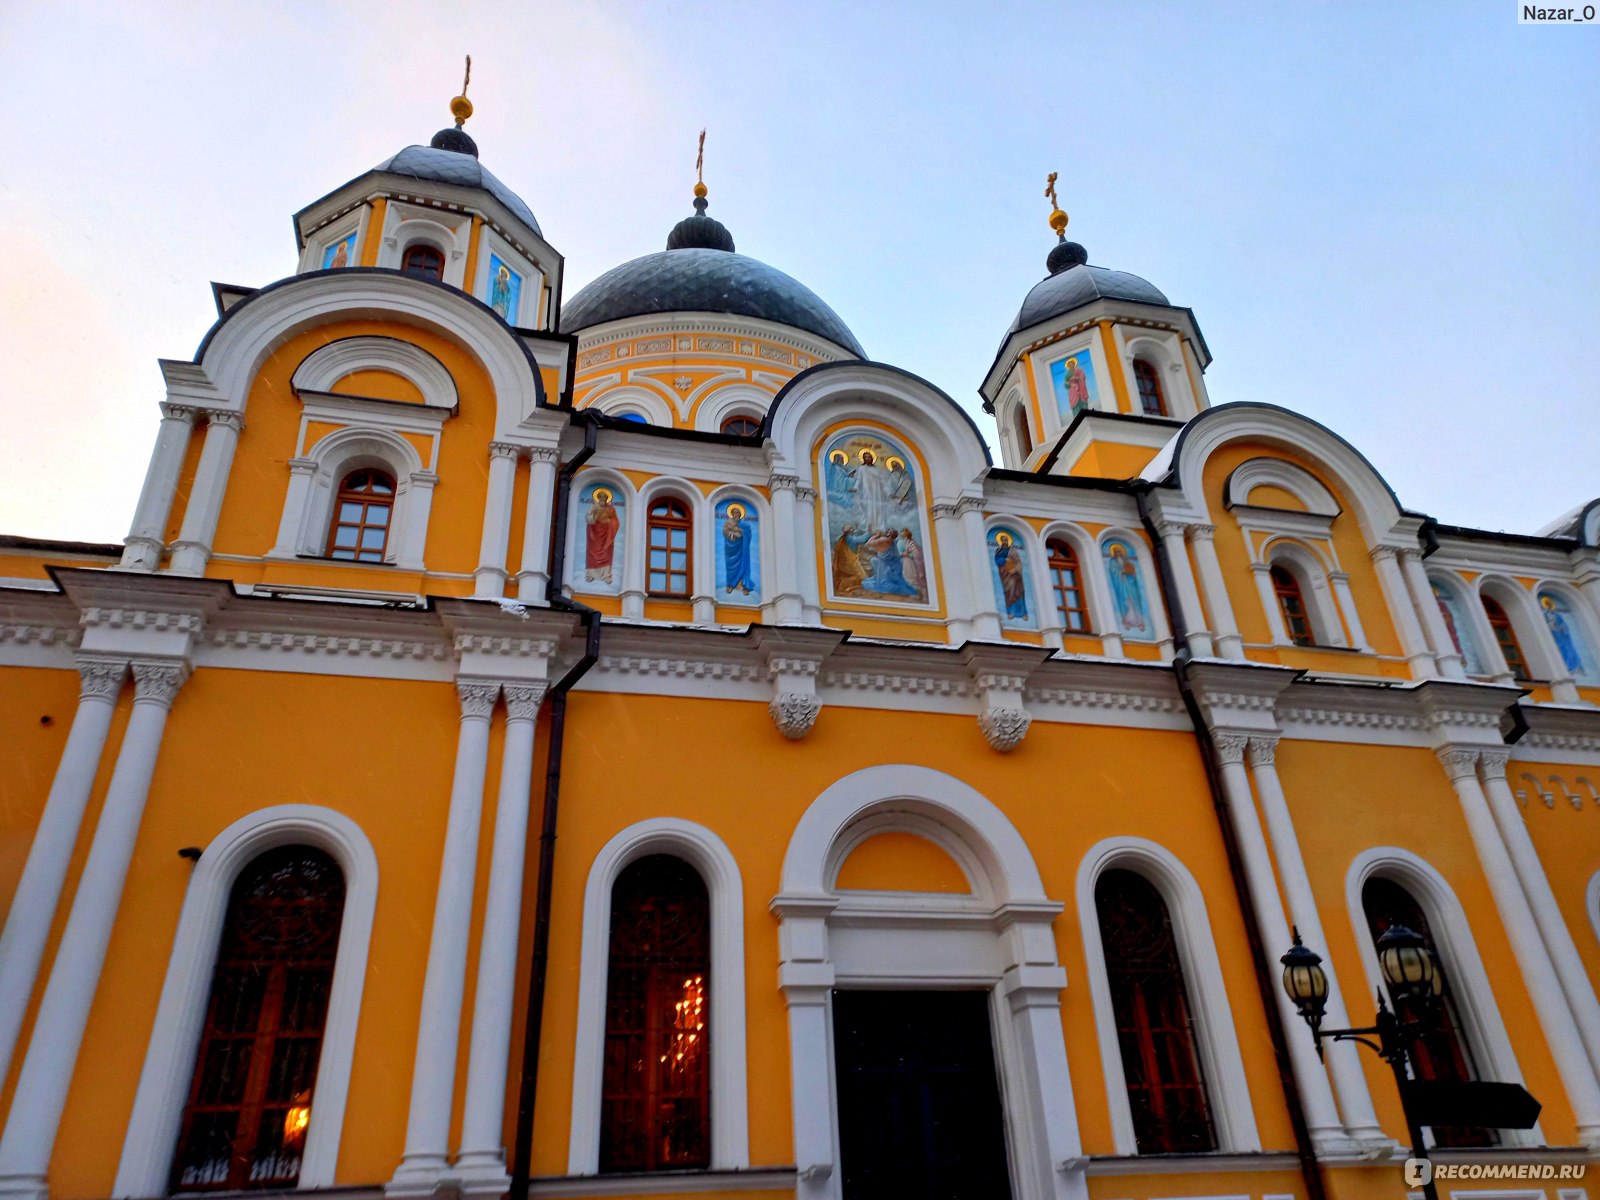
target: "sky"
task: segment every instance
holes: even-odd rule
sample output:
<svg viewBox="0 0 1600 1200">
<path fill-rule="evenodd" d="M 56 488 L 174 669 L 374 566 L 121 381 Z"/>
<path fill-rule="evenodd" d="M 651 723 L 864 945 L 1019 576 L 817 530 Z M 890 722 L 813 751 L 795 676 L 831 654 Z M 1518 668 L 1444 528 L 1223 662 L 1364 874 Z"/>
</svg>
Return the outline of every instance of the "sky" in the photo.
<svg viewBox="0 0 1600 1200">
<path fill-rule="evenodd" d="M 1324 423 L 1363 451 L 1407 505 L 1447 523 L 1530 533 L 1600 492 L 1600 27 L 1519 26 L 1514 0 L 1243 4 L 1057 0 L 1048 4 L 606 1 L 94 4 L 0 0 L 0 429 L 0 533 L 116 543 L 127 531 L 164 399 L 157 358 L 190 358 L 215 315 L 208 281 L 263 286 L 295 270 L 292 212 L 443 126 L 470 52 L 474 135 L 486 166 L 525 199 L 566 264 L 566 296 L 617 263 L 654 251 L 690 207 L 696 136 L 704 126 L 711 209 L 746 252 L 800 279 L 838 311 L 873 358 L 921 374 L 970 409 L 996 449 L 976 388 L 1052 244 L 1042 186 L 1049 170 L 1091 263 L 1140 274 L 1195 314 L 1215 359 L 1206 377 L 1211 400 L 1277 403 Z"/>
</svg>

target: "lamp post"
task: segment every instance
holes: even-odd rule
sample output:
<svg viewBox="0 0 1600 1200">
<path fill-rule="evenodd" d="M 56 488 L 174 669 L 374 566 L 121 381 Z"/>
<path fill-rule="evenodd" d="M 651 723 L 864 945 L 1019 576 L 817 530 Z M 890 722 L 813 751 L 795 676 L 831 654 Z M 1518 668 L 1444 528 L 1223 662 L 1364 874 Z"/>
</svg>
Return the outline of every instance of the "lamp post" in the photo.
<svg viewBox="0 0 1600 1200">
<path fill-rule="evenodd" d="M 1328 996 L 1328 983 L 1319 955 L 1303 945 L 1295 928 L 1293 947 L 1281 957 L 1284 989 L 1310 1027 L 1320 1059 L 1323 1039 L 1357 1042 L 1375 1051 L 1388 1063 L 1394 1075 L 1408 1129 L 1413 1157 L 1423 1157 L 1425 1149 L 1419 1124 L 1407 1102 L 1408 1046 L 1424 1029 L 1418 1021 L 1401 1019 L 1388 1010 L 1381 990 L 1377 996 L 1377 1013 L 1372 1027 L 1323 1030 L 1322 1021 Z M 1376 943 L 1380 966 L 1396 1002 L 1414 1001 L 1430 1013 L 1442 993 L 1442 975 L 1422 936 L 1398 923 L 1386 930 Z M 1439 1200 L 1432 1178 L 1422 1185 L 1426 1200 Z"/>
</svg>

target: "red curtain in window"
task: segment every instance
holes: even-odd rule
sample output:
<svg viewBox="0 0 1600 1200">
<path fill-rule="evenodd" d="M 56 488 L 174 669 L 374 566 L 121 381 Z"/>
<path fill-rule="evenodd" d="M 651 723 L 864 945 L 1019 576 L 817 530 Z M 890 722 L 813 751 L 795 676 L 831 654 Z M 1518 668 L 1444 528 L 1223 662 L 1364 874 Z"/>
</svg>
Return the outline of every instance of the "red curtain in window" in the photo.
<svg viewBox="0 0 1600 1200">
<path fill-rule="evenodd" d="M 1140 875 L 1123 869 L 1103 872 L 1096 884 L 1095 899 L 1125 1078 L 1139 1154 L 1213 1151 L 1217 1146 L 1197 1053 L 1181 964 L 1167 906 L 1155 887 Z"/>
<path fill-rule="evenodd" d="M 296 1184 L 312 1103 L 345 896 L 343 873 L 326 853 L 303 845 L 266 852 L 248 865 L 232 889 L 213 978 L 203 1034 L 172 1172 L 172 1190 L 191 1191 L 292 1187 Z"/>
<path fill-rule="evenodd" d="M 709 1059 L 709 899 L 703 880 L 693 868 L 673 856 L 652 855 L 634 862 L 620 874 L 613 888 L 608 977 L 600 1162 L 601 1172 L 704 1168 L 710 1164 Z"/>
</svg>

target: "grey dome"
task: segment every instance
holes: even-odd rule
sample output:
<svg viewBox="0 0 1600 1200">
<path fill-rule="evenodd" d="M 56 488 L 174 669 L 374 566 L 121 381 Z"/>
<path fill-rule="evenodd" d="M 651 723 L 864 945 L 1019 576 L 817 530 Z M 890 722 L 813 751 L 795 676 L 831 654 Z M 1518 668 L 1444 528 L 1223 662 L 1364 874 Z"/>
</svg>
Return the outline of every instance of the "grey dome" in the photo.
<svg viewBox="0 0 1600 1200">
<path fill-rule="evenodd" d="M 623 318 L 675 312 L 711 312 L 746 316 L 788 325 L 826 339 L 863 358 L 867 356 L 848 328 L 831 308 L 796 279 L 753 258 L 720 249 L 694 247 L 668 250 L 634 259 L 601 275 L 562 306 L 561 331 L 569 333 Z"/>
<path fill-rule="evenodd" d="M 1165 306 L 1170 304 L 1166 296 L 1152 284 L 1134 274 L 1083 264 L 1070 267 L 1044 279 L 1030 291 L 1009 330 L 1008 335 L 1044 322 L 1099 299 L 1121 300 Z"/>
<path fill-rule="evenodd" d="M 375 171 L 400 175 L 425 180 L 481 189 L 488 192 L 542 238 L 542 231 L 528 206 L 479 162 L 472 152 L 411 145 L 375 167 Z"/>
</svg>

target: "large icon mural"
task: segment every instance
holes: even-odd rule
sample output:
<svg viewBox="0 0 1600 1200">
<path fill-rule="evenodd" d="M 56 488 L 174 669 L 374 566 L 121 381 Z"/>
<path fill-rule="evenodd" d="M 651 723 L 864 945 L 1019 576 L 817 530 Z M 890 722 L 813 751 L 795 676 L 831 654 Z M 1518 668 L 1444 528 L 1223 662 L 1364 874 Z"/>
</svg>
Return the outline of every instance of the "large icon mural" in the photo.
<svg viewBox="0 0 1600 1200">
<path fill-rule="evenodd" d="M 1051 364 L 1051 374 L 1054 393 L 1060 419 L 1065 423 L 1081 410 L 1095 406 L 1097 397 L 1096 379 L 1090 352 L 1086 349 Z"/>
<path fill-rule="evenodd" d="M 589 590 L 617 591 L 622 579 L 622 558 L 625 546 L 625 498 L 613 487 L 603 483 L 596 483 L 583 488 L 580 493 L 579 505 L 582 553 L 583 579 Z"/>
<path fill-rule="evenodd" d="M 990 553 L 991 579 L 1004 625 L 1033 628 L 1034 620 L 1030 608 L 1026 557 L 1021 539 L 1014 530 L 999 527 L 989 530 L 987 538 Z"/>
<path fill-rule="evenodd" d="M 1136 546 L 1122 539 L 1109 537 L 1102 545 L 1102 555 L 1108 577 L 1118 631 L 1125 638 L 1140 640 L 1154 640 L 1155 633 L 1146 596 Z"/>
<path fill-rule="evenodd" d="M 717 599 L 719 603 L 757 605 L 761 599 L 759 522 L 752 505 L 743 500 L 729 499 L 717 504 L 715 511 L 715 564 Z"/>
<path fill-rule="evenodd" d="M 322 269 L 339 269 L 351 266 L 356 235 L 352 233 L 326 248 L 322 260 Z"/>
<path fill-rule="evenodd" d="M 893 442 L 875 434 L 858 432 L 841 435 L 825 448 L 819 466 L 824 483 L 824 528 L 828 545 L 825 555 L 831 592 L 832 597 L 919 605 L 929 603 L 931 563 L 922 504 L 908 454 Z"/>
<path fill-rule="evenodd" d="M 1477 649 L 1459 599 L 1449 588 L 1434 580 L 1429 580 L 1443 620 L 1456 652 L 1462 657 L 1465 673 L 1476 676 L 1482 676 L 1490 673 Z"/>
<path fill-rule="evenodd" d="M 1573 613 L 1567 602 L 1559 593 L 1546 589 L 1538 594 L 1539 606 L 1567 671 L 1576 679 L 1588 682 L 1596 678 L 1592 657 L 1584 643 Z"/>
<path fill-rule="evenodd" d="M 520 302 L 521 276 L 510 268 L 498 255 L 491 253 L 489 267 L 490 306 L 509 323 L 516 324 Z"/>
</svg>

